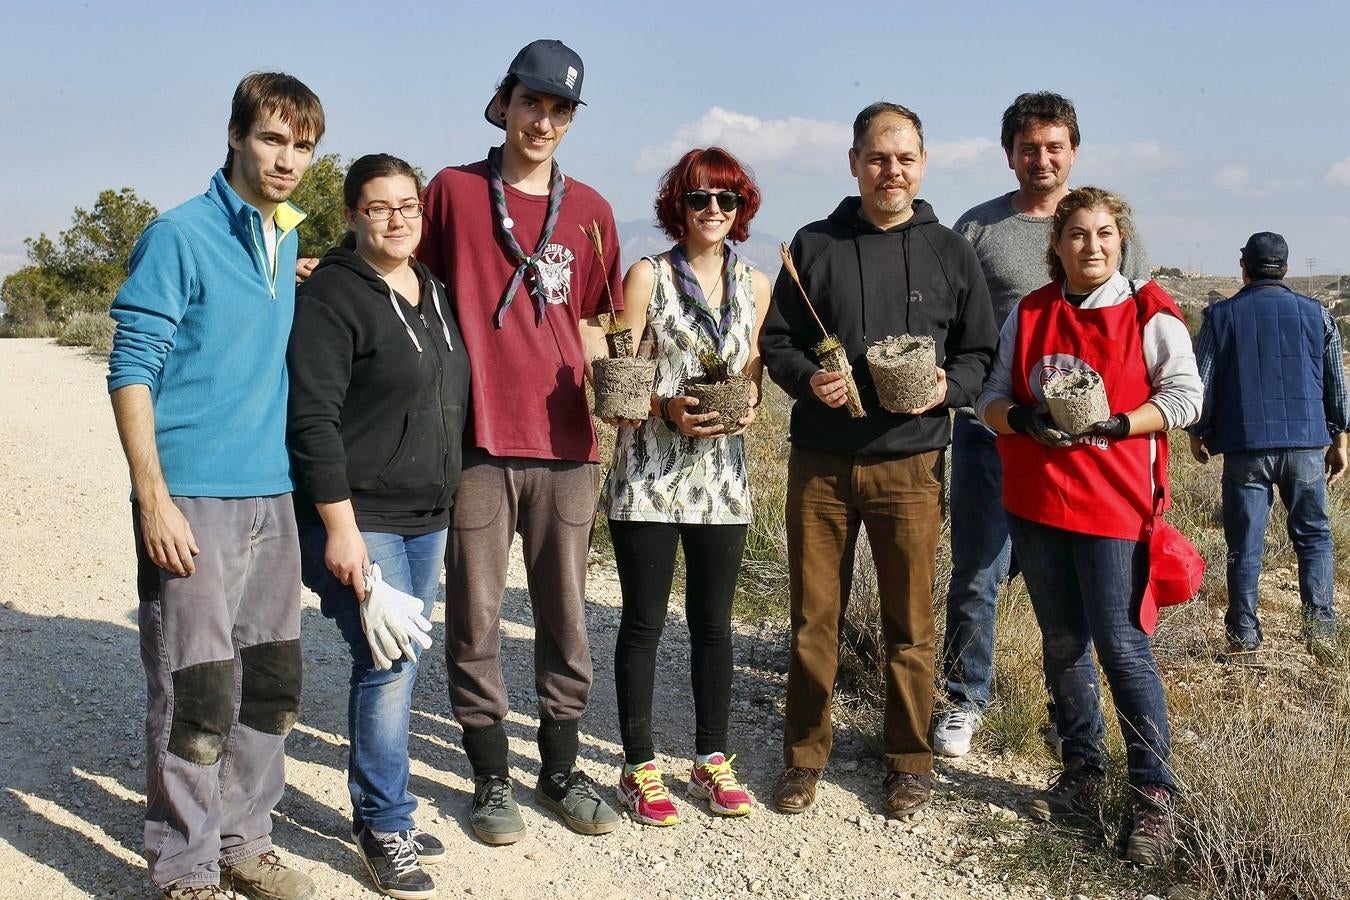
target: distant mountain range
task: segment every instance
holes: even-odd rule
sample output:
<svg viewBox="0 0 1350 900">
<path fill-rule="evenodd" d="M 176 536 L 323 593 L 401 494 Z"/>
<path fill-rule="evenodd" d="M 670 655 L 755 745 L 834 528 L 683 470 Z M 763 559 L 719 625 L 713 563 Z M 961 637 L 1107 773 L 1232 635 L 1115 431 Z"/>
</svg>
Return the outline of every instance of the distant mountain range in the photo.
<svg viewBox="0 0 1350 900">
<path fill-rule="evenodd" d="M 631 220 L 616 223 L 621 245 L 621 260 L 625 269 L 644 256 L 659 254 L 670 248 L 672 241 L 649 220 Z M 763 232 L 755 231 L 747 242 L 733 245 L 737 255 L 765 273 L 771 280 L 775 279 L 781 266 L 779 252 L 780 238 Z"/>
</svg>

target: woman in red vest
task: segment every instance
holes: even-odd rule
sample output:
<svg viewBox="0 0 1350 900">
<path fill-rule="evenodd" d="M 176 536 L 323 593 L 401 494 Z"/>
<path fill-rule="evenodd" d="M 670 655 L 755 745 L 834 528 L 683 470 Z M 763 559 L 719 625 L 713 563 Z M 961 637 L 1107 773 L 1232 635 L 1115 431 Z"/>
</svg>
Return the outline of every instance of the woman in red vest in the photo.
<svg viewBox="0 0 1350 900">
<path fill-rule="evenodd" d="M 1042 633 L 1045 670 L 1055 703 L 1056 727 L 1063 740 L 1064 770 L 1031 802 L 1030 813 L 1039 819 L 1098 817 L 1094 799 L 1103 780 L 1106 758 L 1094 646 L 1111 690 L 1125 742 L 1130 783 L 1135 788 L 1132 815 L 1119 847 L 1127 859 L 1141 864 L 1160 865 L 1174 841 L 1170 811 L 1175 785 L 1168 761 L 1170 741 L 1165 697 L 1149 642 L 1137 616 L 1149 573 L 1145 527 L 1151 521 L 1156 472 L 1166 473 L 1166 431 L 1197 420 L 1203 393 L 1189 336 L 1174 300 L 1154 282 L 1132 283 L 1117 271 L 1122 248 L 1131 235 L 1130 208 L 1119 196 L 1087 186 L 1070 192 L 1056 208 L 1047 258 L 1052 282 L 1022 299 L 1004 324 L 997 358 L 976 407 L 981 419 L 999 434 L 998 447 L 1006 474 L 1003 490 L 1012 541 Z M 1054 377 L 1079 368 L 1101 375 L 1112 415 L 1078 436 L 1059 430 L 1047 412 L 1042 388 Z"/>
</svg>

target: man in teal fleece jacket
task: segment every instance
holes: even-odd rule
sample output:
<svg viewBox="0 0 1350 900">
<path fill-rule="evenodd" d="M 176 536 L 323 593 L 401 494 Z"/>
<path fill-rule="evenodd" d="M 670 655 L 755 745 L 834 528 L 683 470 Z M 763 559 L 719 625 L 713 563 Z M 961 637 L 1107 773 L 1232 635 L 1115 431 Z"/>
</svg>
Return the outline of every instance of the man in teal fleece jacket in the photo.
<svg viewBox="0 0 1350 900">
<path fill-rule="evenodd" d="M 298 715 L 301 679 L 299 561 L 285 433 L 287 404 L 286 350 L 294 309 L 295 228 L 305 215 L 286 201 L 307 169 L 325 125 L 320 101 L 302 82 L 281 73 L 254 73 L 239 82 L 232 105 L 225 166 L 214 175 L 207 192 L 167 212 L 149 225 L 132 253 L 129 276 L 111 305 L 116 327 L 107 383 L 131 478 L 142 658 L 147 680 L 145 849 L 151 878 L 166 898 L 229 896 L 306 899 L 315 893 L 309 877 L 283 866 L 272 848 L 270 814 L 284 787 L 284 738 Z"/>
</svg>

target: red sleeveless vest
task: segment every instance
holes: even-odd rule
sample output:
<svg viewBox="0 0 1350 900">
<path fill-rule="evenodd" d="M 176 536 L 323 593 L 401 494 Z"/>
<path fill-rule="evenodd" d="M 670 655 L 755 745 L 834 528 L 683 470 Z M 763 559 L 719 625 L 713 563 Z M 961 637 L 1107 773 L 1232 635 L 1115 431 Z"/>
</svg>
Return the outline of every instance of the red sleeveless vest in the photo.
<svg viewBox="0 0 1350 900">
<path fill-rule="evenodd" d="M 1157 435 L 1140 435 L 1118 440 L 1092 435 L 1081 436 L 1068 448 L 1049 448 L 1022 434 L 998 435 L 997 444 L 1003 466 L 1003 500 L 1007 511 L 1034 522 L 1079 533 L 1137 541 L 1143 540 L 1153 512 L 1152 450 Z M 1107 308 L 1077 309 L 1063 298 L 1061 283 L 1048 284 L 1024 298 L 1017 308 L 1018 324 L 1011 374 L 1015 402 L 1034 406 L 1043 402 L 1043 385 L 1058 372 L 1079 368 L 1095 370 L 1103 379 L 1112 413 L 1130 412 L 1145 402 L 1153 393 L 1142 351 L 1142 325 L 1160 312 L 1182 317 L 1171 297 L 1150 281 L 1134 297 Z M 1164 435 L 1155 442 L 1165 472 L 1168 446 Z M 1164 483 L 1164 509 L 1170 506 L 1170 493 Z"/>
</svg>

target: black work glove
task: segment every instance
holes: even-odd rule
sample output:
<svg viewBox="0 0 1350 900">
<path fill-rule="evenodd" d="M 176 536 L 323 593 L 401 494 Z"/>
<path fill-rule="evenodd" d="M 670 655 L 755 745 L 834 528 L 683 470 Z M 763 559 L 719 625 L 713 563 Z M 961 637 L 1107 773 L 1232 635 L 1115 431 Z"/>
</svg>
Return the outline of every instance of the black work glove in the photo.
<svg viewBox="0 0 1350 900">
<path fill-rule="evenodd" d="M 1036 407 L 1021 405 L 1015 405 L 1008 410 L 1007 419 L 1010 427 L 1016 432 L 1027 435 L 1046 446 L 1058 448 L 1068 447 L 1073 441 L 1072 436 L 1054 426 L 1053 422 L 1044 406 Z"/>
<path fill-rule="evenodd" d="M 1105 420 L 1094 423 L 1090 429 L 1090 433 L 1116 439 L 1121 439 L 1129 436 L 1131 427 L 1130 421 L 1127 415 L 1122 413 L 1113 415 Z"/>
</svg>

